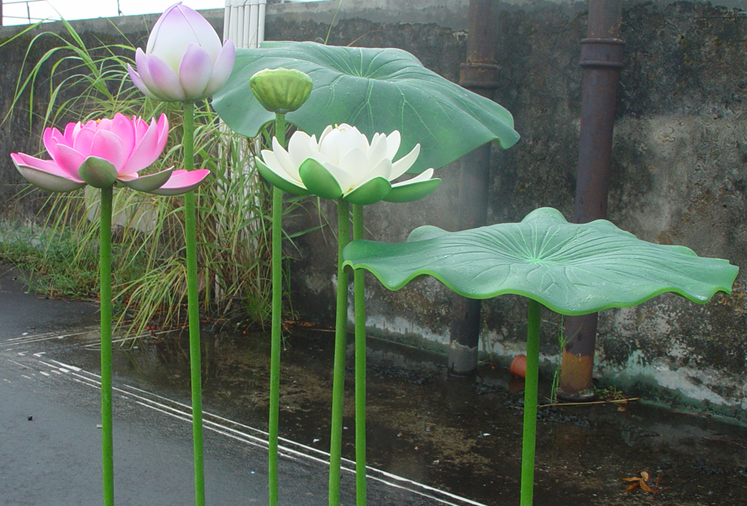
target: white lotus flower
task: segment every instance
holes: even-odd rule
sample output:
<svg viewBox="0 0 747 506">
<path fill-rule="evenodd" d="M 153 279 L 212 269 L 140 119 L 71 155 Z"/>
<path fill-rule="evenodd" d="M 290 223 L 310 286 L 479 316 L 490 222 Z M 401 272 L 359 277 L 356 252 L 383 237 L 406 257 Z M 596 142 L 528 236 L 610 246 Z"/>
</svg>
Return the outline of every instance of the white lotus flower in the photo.
<svg viewBox="0 0 747 506">
<path fill-rule="evenodd" d="M 392 183 L 411 167 L 419 155 L 420 145 L 416 145 L 408 154 L 396 161 L 392 161 L 400 146 L 401 136 L 397 130 L 388 135 L 376 133 L 369 145 L 368 138 L 356 128 L 347 124 L 328 126 L 317 141 L 315 136 L 298 131 L 293 134 L 289 142 L 287 151 L 273 138 L 273 150 L 263 150 L 261 160 L 257 157 L 257 164 L 261 174 L 272 184 L 287 192 L 300 195 L 311 194 L 330 199 L 340 198 L 355 204 L 367 205 L 383 200 L 393 202 L 406 202 L 420 199 L 435 190 L 442 180 L 432 178 L 434 172 L 432 168 L 407 181 Z"/>
</svg>

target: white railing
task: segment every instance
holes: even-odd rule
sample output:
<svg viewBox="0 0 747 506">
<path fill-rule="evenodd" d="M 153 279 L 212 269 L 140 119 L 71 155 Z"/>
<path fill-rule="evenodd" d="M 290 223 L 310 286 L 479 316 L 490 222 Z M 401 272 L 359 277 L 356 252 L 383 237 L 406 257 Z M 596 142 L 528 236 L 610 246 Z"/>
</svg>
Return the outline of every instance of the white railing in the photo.
<svg viewBox="0 0 747 506">
<path fill-rule="evenodd" d="M 225 4 L 224 25 L 224 39 L 231 39 L 237 47 L 246 48 L 256 48 L 264 39 L 266 6 L 267 0 L 226 0 Z"/>
</svg>

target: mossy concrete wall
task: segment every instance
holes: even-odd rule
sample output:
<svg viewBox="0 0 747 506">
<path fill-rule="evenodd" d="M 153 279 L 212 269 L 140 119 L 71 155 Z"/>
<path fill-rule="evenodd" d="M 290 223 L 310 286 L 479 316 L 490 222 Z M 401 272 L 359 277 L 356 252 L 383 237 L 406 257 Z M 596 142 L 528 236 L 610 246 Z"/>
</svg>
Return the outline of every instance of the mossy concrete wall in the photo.
<svg viewBox="0 0 747 506">
<path fill-rule="evenodd" d="M 747 112 L 747 16 L 742 3 L 673 2 L 624 2 L 622 33 L 627 52 L 618 95 L 609 213 L 612 222 L 646 240 L 664 244 L 683 244 L 701 255 L 727 258 L 740 267 L 747 265 L 747 175 L 747 129 L 743 120 Z M 497 60 L 502 78 L 493 98 L 513 112 L 521 141 L 507 152 L 493 151 L 488 223 L 518 221 L 536 207 L 553 206 L 572 218 L 581 94 L 580 41 L 586 34 L 587 11 L 585 2 L 545 1 L 496 1 Z M 741 273 L 732 295 L 719 295 L 703 307 L 674 296 L 663 295 L 636 308 L 604 311 L 601 316 L 596 362 L 596 375 L 651 395 L 668 395 L 686 402 L 706 403 L 740 417 L 747 404 L 745 287 L 747 274 Z M 267 40 L 318 40 L 337 45 L 388 46 L 410 50 L 427 67 L 453 81 L 458 81 L 460 64 L 467 59 L 468 0 L 429 0 L 397 2 L 390 0 L 342 0 L 316 3 L 268 5 Z M 367 287 L 368 322 L 371 333 L 440 350 L 448 346 L 452 295 L 431 278 L 414 282 L 397 293 L 385 290 L 371 277 Z M 329 324 L 333 315 L 335 270 L 334 207 L 324 202 L 319 209 L 312 203 L 288 225 L 289 233 L 320 224 L 332 224 L 300 238 L 288 252 L 293 258 L 293 304 L 305 319 Z M 377 204 L 366 209 L 367 237 L 375 240 L 402 241 L 412 229 L 424 223 L 456 230 L 461 162 L 456 162 L 438 172 L 444 181 L 435 194 L 411 204 Z M 504 363 L 525 347 L 525 304 L 520 298 L 508 296 L 483 303 L 481 348 Z M 0 160 L 12 150 L 38 150 L 38 137 L 30 137 L 23 121 L 15 120 L 0 131 Z M 24 57 L 21 44 L 10 53 L 7 47 L 0 48 L 0 113 L 8 110 L 7 92 L 15 81 L 18 62 Z M 546 371 L 556 366 L 561 318 L 545 311 L 542 350 Z M 130 40 L 140 44 L 156 17 L 133 17 L 115 21 L 129 24 Z M 2 162 L 0 166 L 5 182 L 21 184 L 10 163 Z M 105 22 L 75 26 L 93 41 Z M 16 189 L 0 186 L 0 198 L 5 199 Z M 208 12 L 218 26 L 222 23 L 221 11 Z"/>
<path fill-rule="evenodd" d="M 736 265 L 747 266 L 746 182 L 747 138 L 745 93 L 747 54 L 747 17 L 740 7 L 697 2 L 624 2 L 622 32 L 627 51 L 618 96 L 609 219 L 642 239 L 663 244 L 682 244 L 705 256 L 728 258 Z M 581 97 L 580 40 L 586 36 L 587 10 L 584 2 L 496 2 L 497 57 L 502 81 L 493 98 L 513 112 L 521 141 L 507 152 L 493 151 L 488 223 L 518 221 L 536 207 L 553 206 L 572 218 Z M 740 417 L 747 404 L 744 274 L 740 274 L 732 296 L 718 295 L 704 307 L 667 294 L 635 308 L 607 311 L 601 314 L 595 375 L 646 395 L 711 406 Z M 436 24 L 409 19 L 370 20 L 342 14 L 329 32 L 329 42 L 337 45 L 396 46 L 412 52 L 428 67 L 453 81 L 459 81 L 459 64 L 467 59 L 467 1 L 450 5 L 455 13 Z M 417 280 L 398 292 L 388 292 L 370 276 L 366 293 L 369 331 L 389 338 L 441 350 L 448 346 L 452 295 L 433 279 Z M 334 308 L 334 208 L 323 203 L 321 216 L 313 207 L 299 228 L 328 220 L 333 226 L 297 240 L 294 283 L 295 307 L 311 320 L 330 320 Z M 413 228 L 425 223 L 456 231 L 457 227 L 460 161 L 438 172 L 445 182 L 433 196 L 411 204 L 377 204 L 366 209 L 367 238 L 401 242 Z M 508 296 L 483 303 L 481 349 L 503 363 L 525 349 L 525 301 Z M 319 14 L 301 20 L 282 16 L 270 19 L 268 39 L 324 40 L 330 23 Z M 542 349 L 545 371 L 556 368 L 562 324 L 560 317 L 545 310 Z"/>
</svg>

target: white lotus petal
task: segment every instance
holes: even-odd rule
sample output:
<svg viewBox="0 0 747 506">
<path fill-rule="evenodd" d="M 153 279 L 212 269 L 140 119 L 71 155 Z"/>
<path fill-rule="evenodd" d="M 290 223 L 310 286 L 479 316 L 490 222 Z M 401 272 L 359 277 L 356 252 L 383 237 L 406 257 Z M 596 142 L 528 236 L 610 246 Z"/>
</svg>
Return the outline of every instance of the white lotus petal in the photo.
<svg viewBox="0 0 747 506">
<path fill-rule="evenodd" d="M 352 176 L 352 175 L 342 169 L 334 164 L 329 162 L 322 162 L 322 164 L 332 175 L 337 181 L 344 194 L 346 193 L 355 185 L 355 181 Z"/>
<path fill-rule="evenodd" d="M 401 136 L 399 130 L 395 130 L 387 136 L 387 155 L 386 155 L 389 159 L 393 160 L 397 153 L 399 149 L 401 142 Z"/>
<path fill-rule="evenodd" d="M 434 169 L 430 168 L 415 177 L 411 179 L 393 184 L 392 187 L 397 187 L 406 185 L 431 179 L 434 173 Z"/>
<path fill-rule="evenodd" d="M 368 181 L 377 177 L 382 177 L 389 180 L 389 174 L 391 173 L 392 165 L 391 161 L 387 158 L 381 158 L 376 164 L 371 167 L 367 173 L 362 175 L 359 179 L 359 181 L 355 186 L 359 186 Z"/>
<path fill-rule="evenodd" d="M 298 168 L 303 162 L 309 158 L 313 158 L 321 164 L 330 161 L 323 153 L 320 153 L 316 147 L 315 139 L 302 132 L 298 131 L 294 135 L 290 140 L 288 149 L 289 157 L 289 162 L 294 166 L 294 170 L 298 173 Z"/>
<path fill-rule="evenodd" d="M 358 148 L 350 149 L 340 160 L 339 167 L 345 172 L 350 175 L 352 182 L 352 186 L 358 186 L 368 179 L 364 177 L 372 170 L 368 159 L 362 150 Z M 350 188 L 343 186 L 343 192 L 347 193 L 350 189 Z"/>
<path fill-rule="evenodd" d="M 340 128 L 342 140 L 341 141 L 343 146 L 350 149 L 359 149 L 366 155 L 369 151 L 370 146 L 367 137 L 363 134 L 355 127 L 351 127 L 347 125 L 343 125 L 349 128 Z M 343 153 L 347 151 L 346 149 L 342 149 Z"/>
<path fill-rule="evenodd" d="M 399 177 L 407 171 L 414 163 L 419 155 L 420 151 L 420 144 L 417 144 L 409 153 L 400 159 L 393 163 L 392 169 L 392 173 L 389 180 L 393 180 Z"/>
<path fill-rule="evenodd" d="M 391 161 L 391 157 L 387 157 L 387 139 L 385 135 L 376 133 L 371 141 L 371 145 L 368 151 L 367 156 L 369 160 L 369 166 L 375 166 L 383 159 L 388 159 Z M 390 175 L 388 174 L 379 174 L 388 179 L 390 179 Z M 391 168 L 391 162 L 389 167 Z"/>
<path fill-rule="evenodd" d="M 336 128 L 332 125 L 328 125 L 324 130 L 320 136 L 319 143 L 320 145 L 328 134 Z"/>
<path fill-rule="evenodd" d="M 273 138 L 273 150 L 278 167 L 289 177 L 298 181 L 301 181 L 298 171 L 299 164 L 295 163 L 290 155 L 279 143 L 276 138 Z M 274 170 L 276 167 L 269 167 Z M 279 173 L 277 170 L 274 171 Z"/>
<path fill-rule="evenodd" d="M 328 132 L 325 131 L 319 143 L 319 151 L 327 157 L 331 163 L 338 164 L 340 159 L 341 140 L 341 133 L 338 129 L 334 129 Z"/>
<path fill-rule="evenodd" d="M 270 170 L 283 179 L 303 188 L 305 186 L 298 175 L 298 168 L 296 167 L 290 173 L 287 169 L 287 166 L 285 166 L 279 161 L 277 155 L 279 153 L 267 150 L 262 150 L 261 154 L 262 156 L 262 160 L 267 167 Z M 293 173 L 293 172 L 295 172 L 295 177 Z"/>
</svg>

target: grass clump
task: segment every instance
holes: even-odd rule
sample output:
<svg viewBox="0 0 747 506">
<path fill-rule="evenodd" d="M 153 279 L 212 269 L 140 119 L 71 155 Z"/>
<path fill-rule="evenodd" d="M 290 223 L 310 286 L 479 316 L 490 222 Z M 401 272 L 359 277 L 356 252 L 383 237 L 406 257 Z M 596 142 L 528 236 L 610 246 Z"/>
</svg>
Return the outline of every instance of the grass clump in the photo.
<svg viewBox="0 0 747 506">
<path fill-rule="evenodd" d="M 198 276 L 201 315 L 222 318 L 240 314 L 257 322 L 266 321 L 270 313 L 270 260 L 267 186 L 259 179 L 251 160 L 266 135 L 256 140 L 243 139 L 222 126 L 206 100 L 195 104 L 195 167 L 211 169 L 209 180 L 196 191 Z M 88 45 L 69 23 L 62 21 L 66 33 L 43 32 L 31 38 L 10 110 L 3 121 L 11 120 L 14 111 L 29 110 L 29 134 L 41 139 L 41 129 L 48 126 L 64 127 L 66 122 L 111 117 L 116 113 L 147 118 L 167 114 L 172 129 L 164 154 L 148 171 L 159 171 L 172 166 L 181 168 L 181 112 L 178 107 L 148 99 L 137 90 L 128 77 L 127 64 L 133 65 L 134 47 L 120 32 L 121 43 Z M 112 269 L 114 302 L 121 327 L 139 335 L 155 318 L 161 326 L 177 326 L 186 316 L 186 282 L 183 197 L 159 197 L 116 188 L 113 203 Z M 83 189 L 70 193 L 49 195 L 34 223 L 1 224 L 0 260 L 14 263 L 28 273 L 29 288 L 51 296 L 97 298 L 97 193 Z M 286 213 L 294 210 L 295 199 L 286 208 Z M 32 33 L 30 28 L 18 35 Z M 37 103 L 42 95 L 46 103 Z"/>
</svg>

